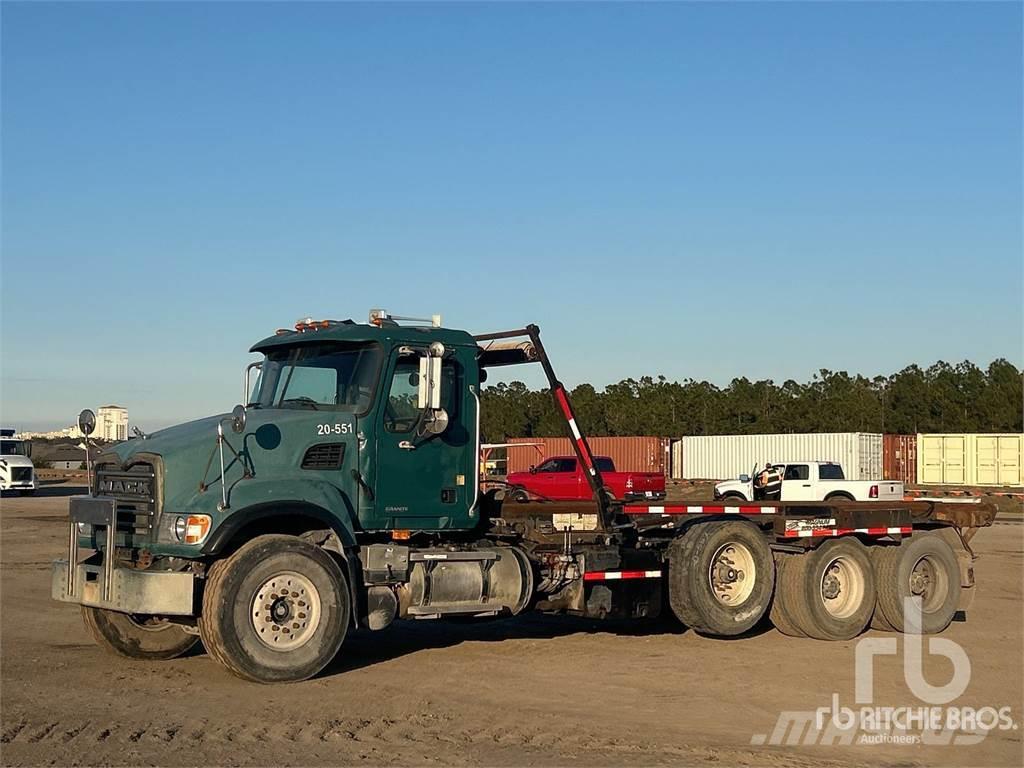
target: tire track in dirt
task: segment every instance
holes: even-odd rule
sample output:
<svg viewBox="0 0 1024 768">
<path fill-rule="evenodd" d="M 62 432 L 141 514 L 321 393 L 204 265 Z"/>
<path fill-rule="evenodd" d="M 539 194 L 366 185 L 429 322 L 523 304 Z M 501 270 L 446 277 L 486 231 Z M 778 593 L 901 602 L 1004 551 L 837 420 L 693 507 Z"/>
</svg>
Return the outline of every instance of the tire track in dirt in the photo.
<svg viewBox="0 0 1024 768">
<path fill-rule="evenodd" d="M 444 754 L 465 755 L 466 748 L 483 747 L 530 750 L 569 757 L 591 754 L 634 756 L 657 762 L 703 759 L 745 762 L 752 758 L 764 763 L 765 753 L 743 749 L 658 743 L 649 739 L 637 741 L 565 722 L 562 727 L 537 729 L 504 725 L 476 728 L 461 726 L 462 720 L 445 714 L 418 714 L 407 717 L 356 717 L 303 721 L 276 722 L 266 726 L 235 722 L 215 723 L 205 719 L 180 722 L 121 723 L 105 726 L 89 721 L 32 721 L 21 719 L 3 729 L 1 742 L 7 746 L 57 747 L 81 755 L 98 746 L 117 749 L 162 746 L 192 750 L 193 757 L 200 760 L 204 744 L 214 749 L 230 743 L 254 757 L 262 754 L 260 746 L 294 744 L 300 747 L 320 745 L 341 749 L 346 743 L 366 754 L 380 753 L 384 759 L 396 748 L 420 748 L 425 758 L 434 750 L 433 758 L 445 763 Z M 833 763 L 802 755 L 776 755 L 766 762 L 798 766 L 827 766 Z"/>
</svg>

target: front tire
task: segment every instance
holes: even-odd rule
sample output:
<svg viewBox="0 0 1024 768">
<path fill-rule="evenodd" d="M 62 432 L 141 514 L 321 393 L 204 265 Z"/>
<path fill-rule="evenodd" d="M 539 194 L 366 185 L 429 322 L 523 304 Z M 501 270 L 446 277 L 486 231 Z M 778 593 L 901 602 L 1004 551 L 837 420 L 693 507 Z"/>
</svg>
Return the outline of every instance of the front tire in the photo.
<svg viewBox="0 0 1024 768">
<path fill-rule="evenodd" d="M 187 633 L 180 625 L 158 620 L 154 617 L 132 615 L 89 606 L 82 606 L 83 620 L 99 646 L 119 656 L 140 660 L 164 660 L 176 658 L 190 650 L 200 640 L 196 635 Z"/>
<path fill-rule="evenodd" d="M 351 612 L 349 595 L 344 575 L 335 561 L 324 550 L 292 536 L 264 535 L 249 541 L 227 559 L 215 562 L 209 571 L 199 623 L 202 640 L 209 654 L 240 678 L 263 683 L 300 681 L 316 675 L 335 657 L 346 635 Z"/>
</svg>

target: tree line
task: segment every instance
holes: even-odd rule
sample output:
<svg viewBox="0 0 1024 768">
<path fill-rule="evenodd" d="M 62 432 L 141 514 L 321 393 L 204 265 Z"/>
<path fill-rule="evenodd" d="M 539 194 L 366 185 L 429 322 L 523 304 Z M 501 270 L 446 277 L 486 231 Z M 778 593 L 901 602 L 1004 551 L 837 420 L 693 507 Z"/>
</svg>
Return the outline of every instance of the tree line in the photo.
<svg viewBox="0 0 1024 768">
<path fill-rule="evenodd" d="M 1005 359 L 996 359 L 984 370 L 968 361 L 953 365 L 940 361 L 925 369 L 913 364 L 892 375 L 870 378 L 822 369 L 808 382 L 735 379 L 724 389 L 702 380 L 668 381 L 664 376 L 629 378 L 598 391 L 589 384 L 578 385 L 570 393 L 580 426 L 590 436 L 645 435 L 660 436 L 836 432 L 879 432 L 905 434 L 939 432 L 1024 432 L 1024 382 L 1021 371 Z M 486 387 L 482 393 L 482 430 L 486 441 L 499 442 L 511 437 L 562 436 L 567 431 L 547 389 L 531 390 L 519 381 Z"/>
</svg>

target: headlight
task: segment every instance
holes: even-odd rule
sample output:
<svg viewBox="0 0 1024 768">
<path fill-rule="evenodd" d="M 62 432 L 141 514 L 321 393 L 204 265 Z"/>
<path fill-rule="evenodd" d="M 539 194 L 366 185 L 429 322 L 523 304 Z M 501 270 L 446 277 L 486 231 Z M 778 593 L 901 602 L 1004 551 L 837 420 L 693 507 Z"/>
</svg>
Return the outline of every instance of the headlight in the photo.
<svg viewBox="0 0 1024 768">
<path fill-rule="evenodd" d="M 211 518 L 206 515 L 192 515 L 186 516 L 182 515 L 177 517 L 174 522 L 173 532 L 176 539 L 181 542 L 188 544 L 198 544 L 204 539 L 211 527 Z"/>
</svg>

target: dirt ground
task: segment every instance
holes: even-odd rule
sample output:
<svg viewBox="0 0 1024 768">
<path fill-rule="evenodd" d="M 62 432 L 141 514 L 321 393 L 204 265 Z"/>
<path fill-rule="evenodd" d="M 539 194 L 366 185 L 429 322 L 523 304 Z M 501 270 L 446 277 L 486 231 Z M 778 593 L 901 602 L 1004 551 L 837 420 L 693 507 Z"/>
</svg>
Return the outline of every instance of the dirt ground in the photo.
<svg viewBox="0 0 1024 768">
<path fill-rule="evenodd" d="M 668 623 L 616 624 L 535 616 L 482 623 L 400 622 L 382 633 L 358 633 L 347 639 L 337 660 L 318 679 L 289 686 L 255 686 L 233 678 L 201 652 L 171 662 L 130 662 L 105 654 L 90 640 L 75 607 L 50 601 L 49 562 L 61 555 L 68 496 L 79 489 L 51 484 L 32 498 L 4 498 L 0 504 L 0 636 L 2 731 L 0 762 L 5 765 L 272 765 L 567 765 L 669 765 L 702 763 L 781 766 L 912 765 L 1018 766 L 1024 763 L 1021 726 L 1024 722 L 1024 525 L 1019 503 L 1002 509 L 996 526 L 977 535 L 979 596 L 964 622 L 956 622 L 941 637 L 962 645 L 972 665 L 969 686 L 951 705 L 1009 707 L 1016 727 L 961 745 L 881 744 L 767 746 L 782 711 L 827 707 L 836 693 L 842 705 L 854 705 L 854 642 L 827 643 L 786 638 L 770 627 L 730 641 L 704 638 Z M 906 684 L 900 656 L 875 659 L 875 706 L 921 706 Z M 943 656 L 926 656 L 924 674 L 936 686 L 949 679 L 952 667 Z M 895 637 L 871 631 L 867 638 Z"/>
</svg>

